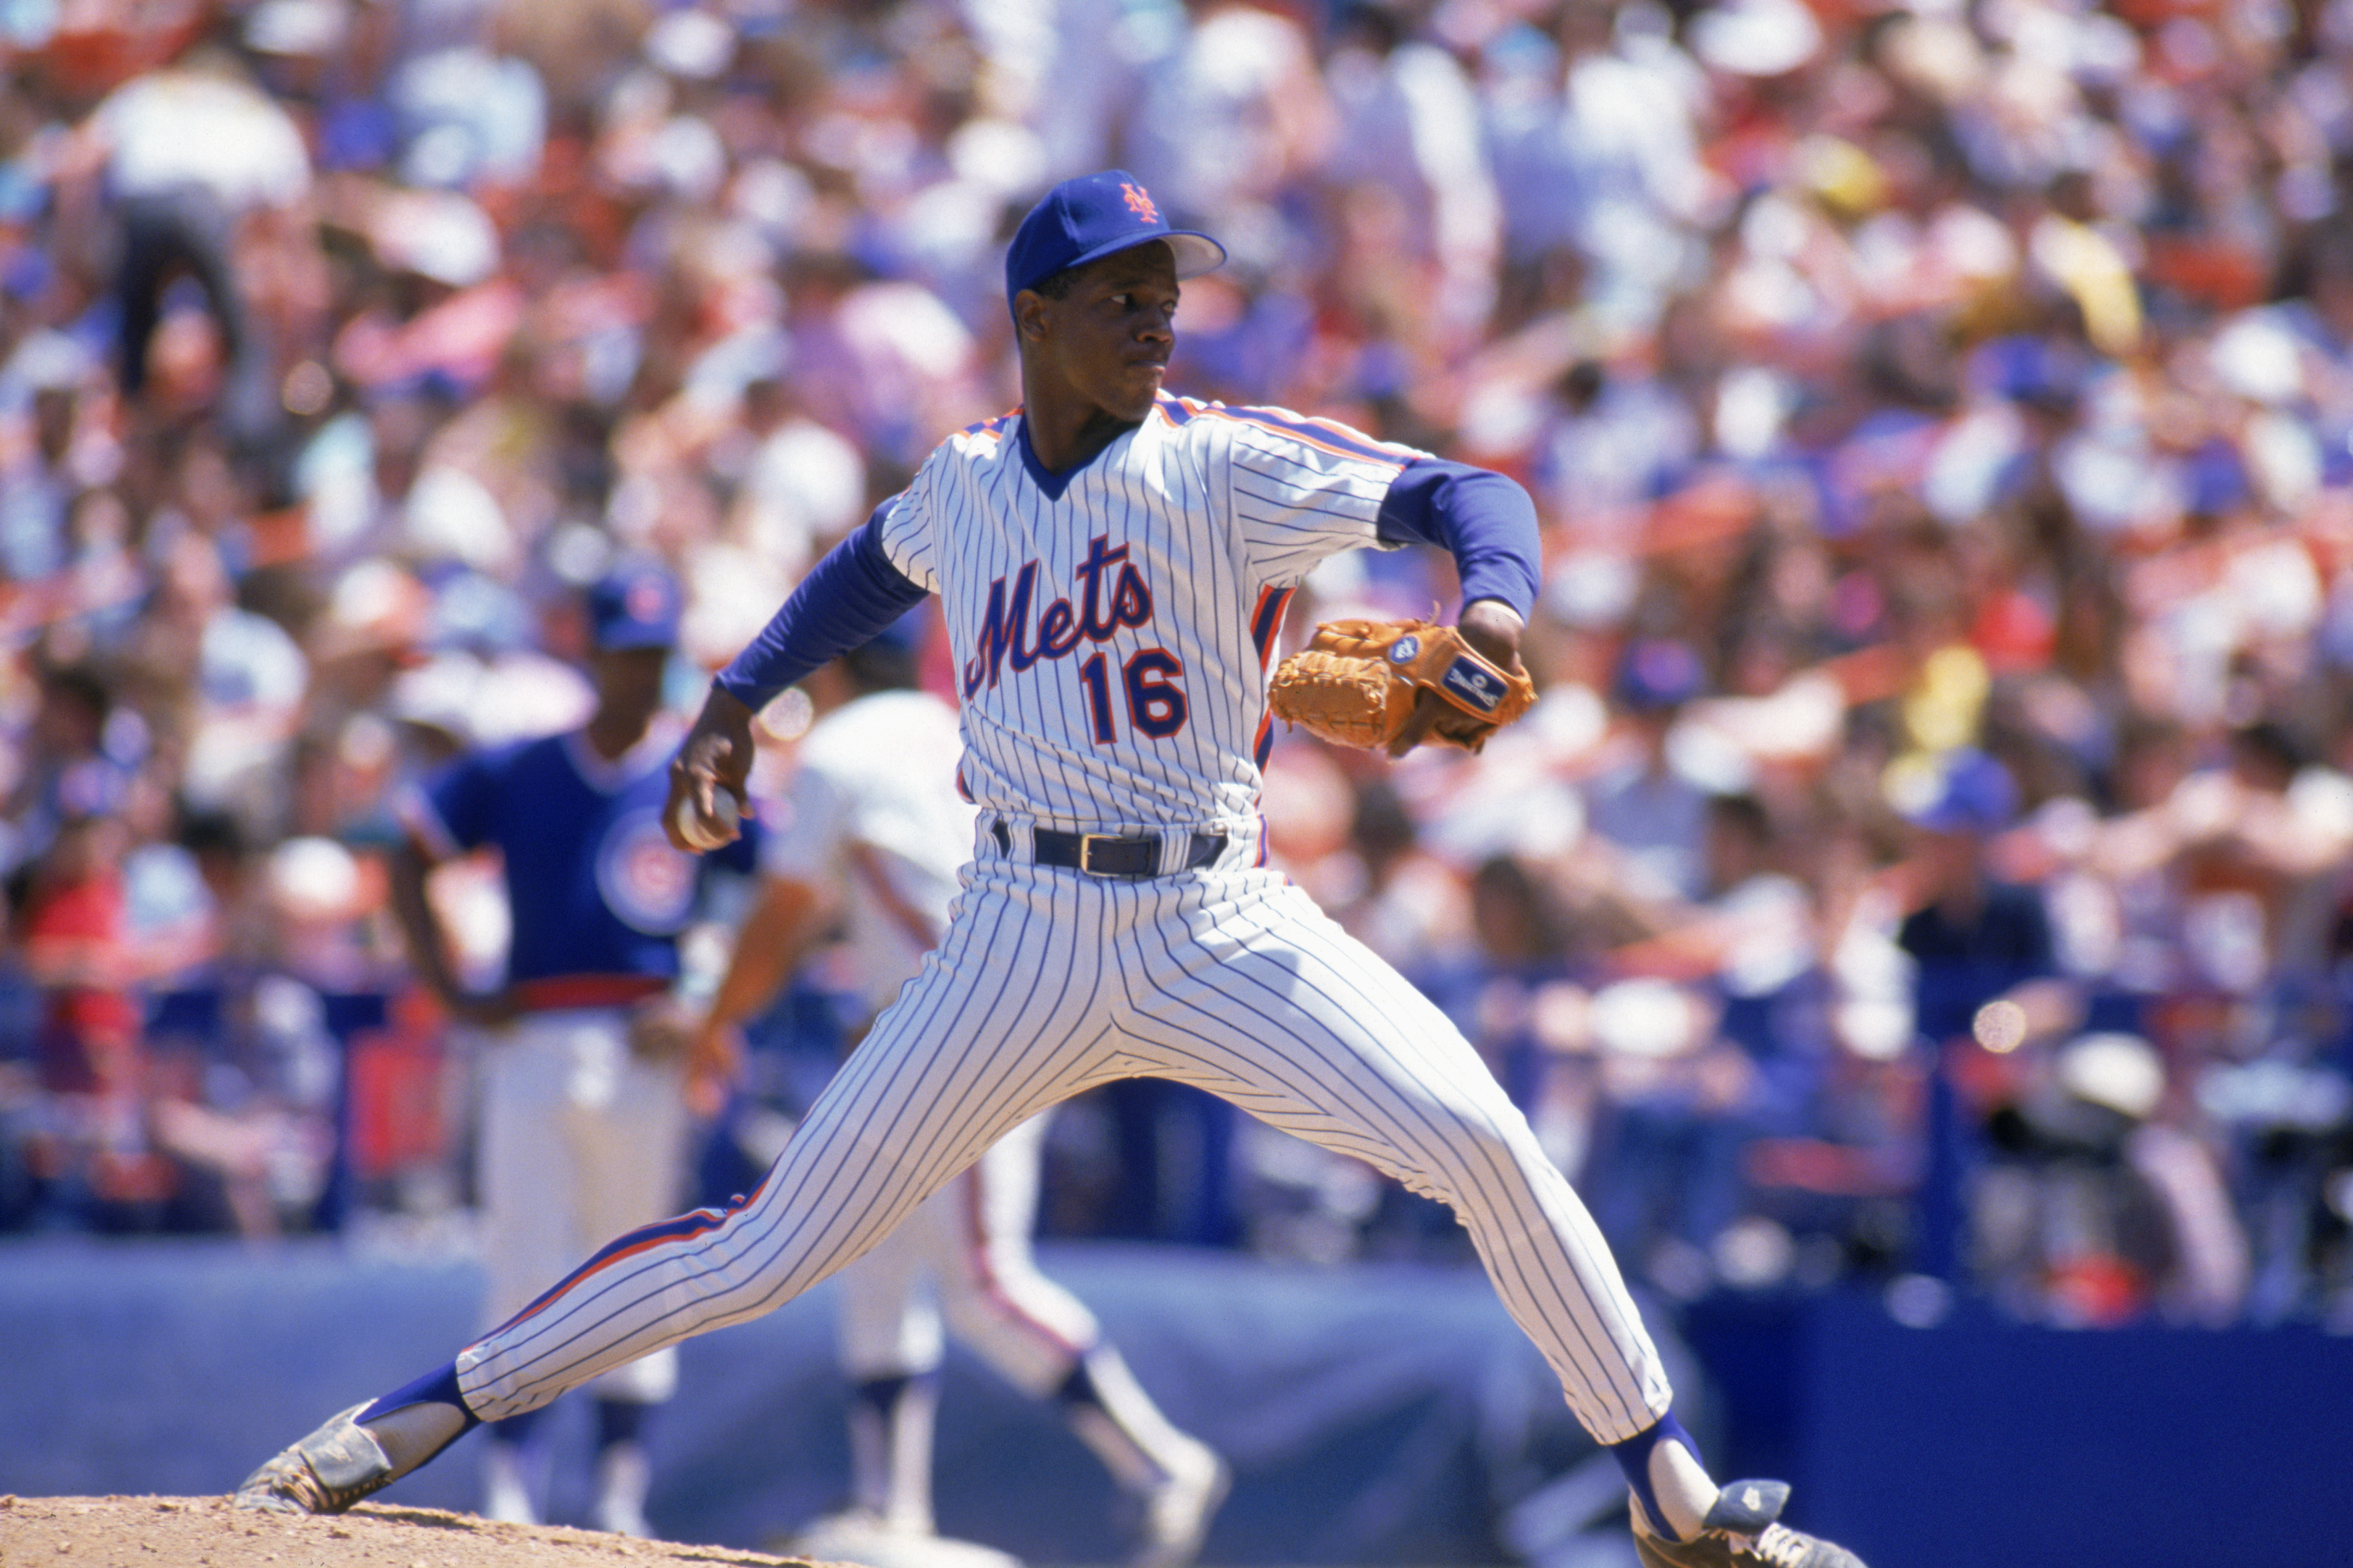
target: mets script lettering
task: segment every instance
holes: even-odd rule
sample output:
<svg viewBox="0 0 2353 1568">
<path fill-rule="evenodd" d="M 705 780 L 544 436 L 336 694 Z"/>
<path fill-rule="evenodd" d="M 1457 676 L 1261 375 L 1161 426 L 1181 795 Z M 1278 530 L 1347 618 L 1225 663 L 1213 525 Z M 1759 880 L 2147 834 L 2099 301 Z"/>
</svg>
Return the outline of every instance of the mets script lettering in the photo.
<svg viewBox="0 0 2353 1568">
<path fill-rule="evenodd" d="M 1106 536 L 1092 539 L 1087 555 L 1076 567 L 1077 598 L 1058 598 L 1044 606 L 1032 624 L 1032 605 L 1037 594 L 1038 562 L 1026 563 L 1014 576 L 1009 599 L 1005 577 L 993 580 L 974 656 L 963 668 L 963 692 L 967 697 L 997 681 L 1002 665 L 1008 660 L 1017 673 L 1028 670 L 1040 659 L 1061 659 L 1082 643 L 1106 641 L 1123 627 L 1142 627 L 1153 615 L 1152 596 L 1126 546 L 1111 549 Z"/>
</svg>

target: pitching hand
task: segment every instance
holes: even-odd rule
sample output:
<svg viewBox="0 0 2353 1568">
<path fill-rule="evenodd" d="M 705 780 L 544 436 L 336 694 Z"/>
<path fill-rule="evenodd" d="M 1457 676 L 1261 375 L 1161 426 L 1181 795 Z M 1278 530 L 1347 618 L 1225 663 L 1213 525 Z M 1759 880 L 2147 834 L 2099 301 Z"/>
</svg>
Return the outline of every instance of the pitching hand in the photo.
<svg viewBox="0 0 2353 1568">
<path fill-rule="evenodd" d="M 737 838 L 754 750 L 751 731 L 753 710 L 714 683 L 702 710 L 671 764 L 663 822 L 671 843 L 681 850 L 697 854 L 719 847 Z"/>
<path fill-rule="evenodd" d="M 1508 672 L 1520 669 L 1518 649 L 1525 625 L 1518 614 L 1498 599 L 1478 599 L 1464 606 L 1455 629 L 1472 648 Z M 1390 758 L 1402 758 L 1427 739 L 1441 721 L 1460 725 L 1472 722 L 1426 687 L 1416 694 L 1414 710 L 1387 750 Z"/>
</svg>

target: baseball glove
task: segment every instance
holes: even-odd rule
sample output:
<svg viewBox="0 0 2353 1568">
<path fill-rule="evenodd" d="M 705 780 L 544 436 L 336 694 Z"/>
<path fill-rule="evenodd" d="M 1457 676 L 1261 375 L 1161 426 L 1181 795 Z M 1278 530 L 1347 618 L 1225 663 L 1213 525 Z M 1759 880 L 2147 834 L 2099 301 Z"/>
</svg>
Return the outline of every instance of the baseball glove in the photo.
<svg viewBox="0 0 2353 1568">
<path fill-rule="evenodd" d="M 1427 689 L 1442 702 L 1441 712 L 1425 736 L 1477 752 L 1493 731 L 1521 717 L 1535 701 L 1535 687 L 1524 672 L 1504 670 L 1472 647 L 1454 628 L 1428 621 L 1385 622 L 1342 620 L 1319 625 L 1308 647 L 1285 659 L 1275 673 L 1269 693 L 1274 714 L 1329 742 L 1356 747 L 1388 747 L 1396 742 L 1415 712 L 1419 693 Z"/>
</svg>

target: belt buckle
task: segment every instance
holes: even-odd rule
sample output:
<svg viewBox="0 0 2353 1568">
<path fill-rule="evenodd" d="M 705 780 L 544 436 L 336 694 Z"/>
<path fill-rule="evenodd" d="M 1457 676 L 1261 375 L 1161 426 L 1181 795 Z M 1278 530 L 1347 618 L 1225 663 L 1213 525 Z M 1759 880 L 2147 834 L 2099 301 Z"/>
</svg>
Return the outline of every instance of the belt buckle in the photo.
<svg viewBox="0 0 2353 1568">
<path fill-rule="evenodd" d="M 1094 848 L 1099 844 L 1115 846 L 1121 842 L 1117 836 L 1102 834 L 1082 834 L 1080 837 L 1079 868 L 1086 874 L 1100 877 L 1110 877 L 1123 874 L 1108 869 L 1098 870 L 1093 863 Z"/>
</svg>

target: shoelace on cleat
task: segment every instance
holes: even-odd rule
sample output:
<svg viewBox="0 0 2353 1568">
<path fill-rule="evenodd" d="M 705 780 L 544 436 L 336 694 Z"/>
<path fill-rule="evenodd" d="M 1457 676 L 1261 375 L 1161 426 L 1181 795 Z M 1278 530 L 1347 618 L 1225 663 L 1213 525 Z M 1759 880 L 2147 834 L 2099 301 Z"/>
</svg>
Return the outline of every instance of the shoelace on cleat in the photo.
<svg viewBox="0 0 2353 1568">
<path fill-rule="evenodd" d="M 282 1495 L 298 1503 L 308 1513 L 324 1512 L 330 1500 L 311 1467 L 298 1449 L 280 1454 L 254 1480 L 262 1483 L 258 1489 L 265 1495 Z"/>
<path fill-rule="evenodd" d="M 1772 1568 L 1803 1568 L 1810 1553 L 1811 1541 L 1778 1523 L 1770 1523 L 1755 1539 L 1748 1552 L 1757 1561 Z"/>
</svg>

